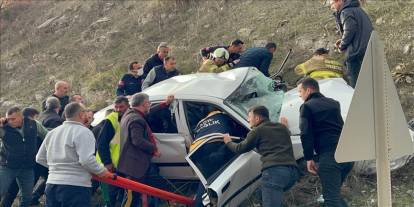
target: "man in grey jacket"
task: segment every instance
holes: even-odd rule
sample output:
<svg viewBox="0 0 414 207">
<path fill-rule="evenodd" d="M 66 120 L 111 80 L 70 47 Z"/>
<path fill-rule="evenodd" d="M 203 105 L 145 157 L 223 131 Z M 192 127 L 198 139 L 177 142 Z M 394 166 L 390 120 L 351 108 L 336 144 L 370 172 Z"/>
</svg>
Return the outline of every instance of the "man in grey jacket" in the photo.
<svg viewBox="0 0 414 207">
<path fill-rule="evenodd" d="M 49 132 L 42 144 L 36 157 L 36 161 L 40 164 L 49 168 L 49 175 L 45 192 L 46 196 L 46 206 L 66 206 L 89 207 L 91 199 L 91 173 L 103 177 L 112 177 L 112 174 L 106 170 L 103 165 L 97 162 L 94 154 L 95 150 L 95 138 L 91 131 L 82 124 L 86 114 L 86 109 L 79 103 L 74 102 L 69 104 L 65 108 L 65 115 L 67 120 L 60 126 Z"/>
<path fill-rule="evenodd" d="M 354 89 L 358 77 L 361 66 L 370 37 L 373 27 L 370 20 L 368 16 L 360 6 L 359 0 L 330 0 L 330 6 L 333 11 L 336 18 L 337 25 L 342 35 L 341 39 L 336 42 L 336 46 L 340 52 L 345 52 L 346 56 L 345 62 L 348 75 L 349 83 Z"/>
</svg>

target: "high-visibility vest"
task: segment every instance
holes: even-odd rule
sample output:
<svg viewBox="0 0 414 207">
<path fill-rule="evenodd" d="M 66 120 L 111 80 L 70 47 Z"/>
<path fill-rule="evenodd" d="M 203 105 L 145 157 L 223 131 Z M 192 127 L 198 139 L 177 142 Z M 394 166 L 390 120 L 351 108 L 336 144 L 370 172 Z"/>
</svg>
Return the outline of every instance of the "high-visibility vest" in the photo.
<svg viewBox="0 0 414 207">
<path fill-rule="evenodd" d="M 120 155 L 120 124 L 118 120 L 119 115 L 118 112 L 113 112 L 111 113 L 104 118 L 110 122 L 115 132 L 115 134 L 111 141 L 109 146 L 112 163 L 115 166 L 113 167 L 117 167 Z M 97 152 L 96 158 L 99 163 L 102 163 L 101 159 L 99 155 L 99 152 Z"/>
<path fill-rule="evenodd" d="M 324 58 L 320 59 L 314 57 L 309 60 L 299 65 L 295 68 L 295 72 L 299 75 L 302 75 L 316 79 L 335 78 L 343 78 L 343 65 L 337 61 L 334 60 L 329 58 Z"/>
</svg>

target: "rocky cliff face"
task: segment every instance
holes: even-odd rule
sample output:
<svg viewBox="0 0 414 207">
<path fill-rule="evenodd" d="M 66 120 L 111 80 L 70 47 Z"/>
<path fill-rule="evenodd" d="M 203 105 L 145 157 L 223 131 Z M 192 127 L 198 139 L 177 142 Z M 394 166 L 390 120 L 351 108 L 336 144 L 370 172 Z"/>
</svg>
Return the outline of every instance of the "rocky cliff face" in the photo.
<svg viewBox="0 0 414 207">
<path fill-rule="evenodd" d="M 279 65 L 288 49 L 293 48 L 294 54 L 287 64 L 285 76 L 292 85 L 297 78 L 292 71 L 292 67 L 310 57 L 313 48 L 322 47 L 331 47 L 339 37 L 335 27 L 334 19 L 325 1 L 242 1 L 232 0 L 210 1 L 182 0 L 126 1 L 29 1 L 3 0 L 0 17 L 1 53 L 1 91 L 0 103 L 3 107 L 14 103 L 38 105 L 50 91 L 56 79 L 68 80 L 72 85 L 72 91 L 84 95 L 92 107 L 99 108 L 114 96 L 114 90 L 118 77 L 125 72 L 129 62 L 136 60 L 142 62 L 153 53 L 158 43 L 162 41 L 168 41 L 172 48 L 172 54 L 178 58 L 178 67 L 185 73 L 193 72 L 199 67 L 200 61 L 198 50 L 202 47 L 218 44 L 228 44 L 232 39 L 239 38 L 245 41 L 247 47 L 262 44 L 267 41 L 276 41 L 279 46 L 272 69 Z M 368 1 L 365 7 L 380 34 L 386 43 L 388 62 L 393 71 L 408 118 L 413 117 L 413 113 L 409 103 L 414 101 L 412 88 L 414 61 L 411 57 L 414 53 L 414 13 L 414 3 L 406 1 L 390 2 Z M 339 58 L 341 54 L 333 54 Z"/>
</svg>

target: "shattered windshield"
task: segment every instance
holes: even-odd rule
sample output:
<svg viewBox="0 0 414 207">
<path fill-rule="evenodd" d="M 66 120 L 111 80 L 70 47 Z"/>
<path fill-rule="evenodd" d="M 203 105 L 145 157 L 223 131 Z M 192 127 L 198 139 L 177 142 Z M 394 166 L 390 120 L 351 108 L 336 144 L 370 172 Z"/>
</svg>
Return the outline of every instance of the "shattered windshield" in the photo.
<svg viewBox="0 0 414 207">
<path fill-rule="evenodd" d="M 265 76 L 257 70 L 249 70 L 247 75 L 245 79 L 239 88 L 232 93 L 225 101 L 225 103 L 240 115 L 247 120 L 248 109 L 253 106 L 262 105 L 268 108 L 271 121 L 277 122 L 278 121 L 282 104 L 284 95 L 284 91 L 274 91 L 274 82 L 269 78 Z"/>
</svg>

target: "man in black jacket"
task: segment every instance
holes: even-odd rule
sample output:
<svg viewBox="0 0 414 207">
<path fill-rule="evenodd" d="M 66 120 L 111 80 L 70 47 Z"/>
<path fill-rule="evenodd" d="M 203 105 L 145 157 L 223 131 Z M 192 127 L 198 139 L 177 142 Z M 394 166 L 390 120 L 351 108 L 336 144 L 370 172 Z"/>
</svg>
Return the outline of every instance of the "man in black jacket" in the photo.
<svg viewBox="0 0 414 207">
<path fill-rule="evenodd" d="M 246 67 L 255 67 L 260 71 L 266 76 L 268 77 L 270 76 L 269 71 L 269 67 L 273 58 L 273 55 L 276 50 L 277 47 L 275 43 L 271 42 L 267 43 L 265 47 L 250 48 L 241 54 L 240 58 L 240 62 L 238 62 L 235 66 L 235 68 Z"/>
<path fill-rule="evenodd" d="M 344 122 L 341 115 L 340 106 L 339 102 L 324 96 L 319 92 L 319 86 L 317 81 L 311 78 L 305 78 L 298 84 L 299 96 L 305 101 L 300 108 L 300 120 L 301 140 L 303 148 L 304 157 L 307 162 L 307 168 L 310 173 L 319 175 L 322 186 L 322 191 L 326 206 L 348 206 L 341 196 L 341 187 L 343 182 L 353 166 L 353 162 L 345 163 L 336 163 L 334 156 Z M 314 153 L 315 151 L 319 159 L 319 168 L 314 161 Z"/>
<path fill-rule="evenodd" d="M 143 68 L 143 73 L 144 71 L 143 78 L 141 79 L 145 79 L 149 72 L 155 67 L 163 64 L 164 58 L 167 57 L 170 50 L 167 43 L 165 42 L 161 42 L 157 48 L 157 52 L 145 61 Z"/>
<path fill-rule="evenodd" d="M 62 116 L 63 111 L 65 107 L 69 102 L 69 96 L 67 95 L 69 91 L 70 87 L 68 83 L 64 81 L 57 81 L 55 85 L 54 92 L 51 96 L 54 97 L 58 98 L 60 102 L 60 106 L 59 113 L 58 111 L 59 116 Z M 46 110 L 46 101 L 45 99 L 42 103 L 42 109 L 43 111 Z"/>
<path fill-rule="evenodd" d="M 64 121 L 58 113 L 61 107 L 60 104 L 59 100 L 55 97 L 48 97 L 45 102 L 46 110 L 40 114 L 39 120 L 41 121 L 43 126 L 50 130 L 55 128 L 61 125 Z"/>
<path fill-rule="evenodd" d="M 180 75 L 179 71 L 176 68 L 176 60 L 174 57 L 170 56 L 164 59 L 164 64 L 155 67 L 149 72 L 142 85 L 142 90 L 143 90 L 157 83 L 175 76 Z"/>
<path fill-rule="evenodd" d="M 97 138 L 97 158 L 99 162 L 104 164 L 108 171 L 112 172 L 116 172 L 117 167 L 120 153 L 120 145 L 119 147 L 120 139 L 120 123 L 122 116 L 129 108 L 129 100 L 124 96 L 118 96 L 114 102 L 114 112 L 107 115 L 103 121 L 102 126 Z M 111 207 L 114 206 L 118 206 L 122 203 L 123 195 L 123 189 L 112 185 L 108 185 L 108 196 L 109 200 L 107 206 Z M 107 184 L 101 184 L 102 186 Z M 105 189 L 105 187 L 102 188 Z"/>
<path fill-rule="evenodd" d="M 212 55 L 216 49 L 221 48 L 222 48 L 226 49 L 229 53 L 229 57 L 226 63 L 227 64 L 231 67 L 232 67 L 237 63 L 239 62 L 240 54 L 243 50 L 243 47 L 244 43 L 242 40 L 238 39 L 237 39 L 233 41 L 232 41 L 230 45 L 226 46 L 222 46 L 206 47 L 201 49 L 200 51 L 203 61 L 205 61 L 213 57 L 212 56 Z"/>
<path fill-rule="evenodd" d="M 19 187 L 15 179 L 10 186 L 6 195 L 1 197 L 0 207 L 11 207 L 18 193 L 19 189 Z M 39 111 L 34 108 L 30 107 L 27 107 L 22 110 L 22 113 L 23 117 L 26 117 L 34 121 L 39 114 Z M 35 169 L 35 183 L 39 176 L 39 174 L 37 170 L 43 167 L 37 164 L 36 165 L 34 169 Z M 37 141 L 38 147 L 39 148 L 42 141 L 43 140 L 38 137 Z M 46 170 L 47 172 L 47 167 Z"/>
<path fill-rule="evenodd" d="M 118 85 L 116 93 L 117 96 L 129 96 L 139 92 L 141 92 L 141 87 L 143 79 L 143 69 L 141 64 L 135 61 L 135 62 L 130 63 L 128 73 L 124 74 L 120 81 L 119 80 Z"/>
<path fill-rule="evenodd" d="M 35 158 L 37 150 L 37 137 L 44 138 L 48 131 L 39 123 L 26 117 L 23 117 L 21 110 L 17 107 L 12 107 L 6 111 L 6 118 L 0 118 L 0 196 L 4 196 L 13 180 L 17 180 L 22 196 L 20 199 L 20 206 L 29 206 L 30 204 L 34 179 L 33 167 L 35 166 Z"/>
<path fill-rule="evenodd" d="M 336 42 L 336 46 L 340 52 L 345 52 L 346 56 L 345 64 L 346 64 L 349 81 L 349 84 L 353 87 L 355 87 L 361 66 L 370 37 L 373 27 L 370 20 L 368 16 L 360 6 L 359 0 L 330 0 L 331 9 L 335 11 L 334 16 L 335 14 L 337 25 L 342 35 L 342 38 Z"/>
</svg>

